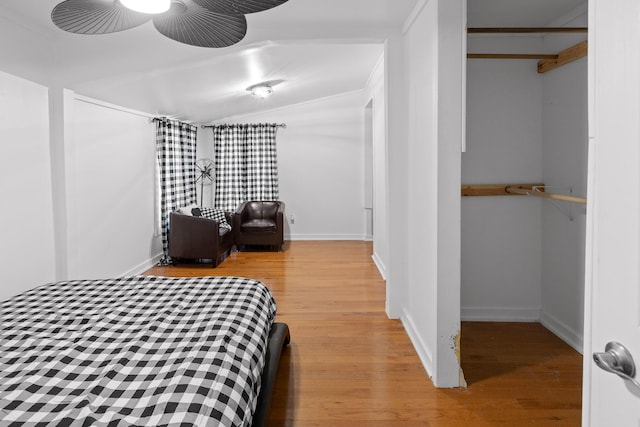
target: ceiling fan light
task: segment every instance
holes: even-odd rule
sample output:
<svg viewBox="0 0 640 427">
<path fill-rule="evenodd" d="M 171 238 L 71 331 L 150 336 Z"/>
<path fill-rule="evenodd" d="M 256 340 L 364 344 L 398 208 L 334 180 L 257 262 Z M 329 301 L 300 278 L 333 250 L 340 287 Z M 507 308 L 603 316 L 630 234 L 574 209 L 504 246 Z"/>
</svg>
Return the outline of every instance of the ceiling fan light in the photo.
<svg viewBox="0 0 640 427">
<path fill-rule="evenodd" d="M 148 14 L 159 14 L 168 11 L 171 5 L 171 0 L 120 0 L 120 3 L 127 8 L 137 12 Z"/>
<path fill-rule="evenodd" d="M 260 85 L 255 85 L 248 88 L 248 89 L 251 93 L 253 97 L 261 99 L 267 98 L 269 96 L 273 93 L 273 89 L 271 86 L 264 84 L 258 84 Z"/>
</svg>

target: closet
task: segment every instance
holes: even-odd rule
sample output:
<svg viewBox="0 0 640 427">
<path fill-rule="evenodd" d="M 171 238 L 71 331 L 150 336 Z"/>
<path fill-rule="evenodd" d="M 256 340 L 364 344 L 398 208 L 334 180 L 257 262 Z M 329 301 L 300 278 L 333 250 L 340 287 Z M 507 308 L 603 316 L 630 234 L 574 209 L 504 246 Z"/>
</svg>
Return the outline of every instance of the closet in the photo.
<svg viewBox="0 0 640 427">
<path fill-rule="evenodd" d="M 539 322 L 578 351 L 582 351 L 583 331 L 585 212 L 587 177 L 587 6 L 559 18 L 556 25 L 539 28 L 474 28 L 470 16 L 467 40 L 467 109 L 466 150 L 462 155 L 462 232 L 461 317 L 463 321 L 496 321 Z"/>
</svg>

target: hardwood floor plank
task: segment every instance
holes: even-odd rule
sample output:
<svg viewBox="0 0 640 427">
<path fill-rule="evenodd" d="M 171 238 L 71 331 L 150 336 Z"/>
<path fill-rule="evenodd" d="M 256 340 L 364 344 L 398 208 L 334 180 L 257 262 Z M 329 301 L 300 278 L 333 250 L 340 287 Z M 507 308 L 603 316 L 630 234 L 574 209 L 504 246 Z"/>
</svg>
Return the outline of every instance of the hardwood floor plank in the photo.
<svg viewBox="0 0 640 427">
<path fill-rule="evenodd" d="M 388 319 L 385 313 L 385 284 L 371 259 L 371 242 L 295 242 L 287 244 L 284 252 L 234 252 L 214 270 L 209 264 L 188 264 L 150 269 L 147 274 L 179 276 L 231 275 L 255 278 L 264 282 L 271 290 L 278 306 L 277 320 L 288 323 L 292 337 L 291 345 L 284 351 L 270 413 L 270 425 L 274 427 L 352 426 L 579 426 L 581 417 L 581 390 L 582 356 L 537 323 L 463 323 L 461 347 L 462 366 L 469 387 L 465 389 L 436 389 L 428 377 L 400 321 Z"/>
</svg>

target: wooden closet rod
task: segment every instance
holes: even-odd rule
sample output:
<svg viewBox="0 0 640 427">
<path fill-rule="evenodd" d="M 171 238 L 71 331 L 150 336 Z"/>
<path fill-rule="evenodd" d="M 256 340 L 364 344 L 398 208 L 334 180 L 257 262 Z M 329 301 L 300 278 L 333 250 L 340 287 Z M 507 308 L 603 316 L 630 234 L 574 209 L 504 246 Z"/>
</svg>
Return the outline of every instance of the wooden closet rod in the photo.
<svg viewBox="0 0 640 427">
<path fill-rule="evenodd" d="M 545 192 L 541 191 L 535 186 L 530 190 L 516 187 L 517 186 L 508 186 L 504 188 L 507 193 L 514 194 L 526 195 L 545 198 L 564 201 L 583 204 L 587 204 L 587 199 L 585 198 Z"/>
<path fill-rule="evenodd" d="M 521 195 L 526 195 L 570 202 L 575 203 L 586 204 L 587 199 L 585 198 L 545 192 L 545 185 L 541 183 L 528 183 L 526 184 L 492 184 L 470 185 L 461 185 L 461 196 L 498 196 Z"/>
<path fill-rule="evenodd" d="M 506 187 L 514 187 L 526 190 L 531 190 L 535 187 L 540 188 L 544 191 L 544 184 L 540 183 L 528 183 L 524 184 L 486 184 L 462 185 L 461 190 L 461 196 L 508 196 L 515 194 L 506 192 Z"/>
<path fill-rule="evenodd" d="M 466 33 L 470 34 L 514 33 L 588 33 L 588 27 L 527 27 L 521 28 L 517 27 L 489 28 L 484 28 L 476 27 L 474 28 L 468 28 Z"/>
</svg>

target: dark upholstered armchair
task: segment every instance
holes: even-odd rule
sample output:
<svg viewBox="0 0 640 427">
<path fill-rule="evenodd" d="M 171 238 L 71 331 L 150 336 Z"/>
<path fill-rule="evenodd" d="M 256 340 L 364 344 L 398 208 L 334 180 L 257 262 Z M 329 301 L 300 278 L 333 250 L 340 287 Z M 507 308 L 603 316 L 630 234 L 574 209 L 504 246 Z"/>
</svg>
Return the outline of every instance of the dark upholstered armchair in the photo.
<svg viewBox="0 0 640 427">
<path fill-rule="evenodd" d="M 212 219 L 181 214 L 173 211 L 170 215 L 169 248 L 169 255 L 175 264 L 181 259 L 213 259 L 213 267 L 216 267 L 221 259 L 230 252 L 234 242 L 234 231 L 219 226 L 218 222 Z M 225 213 L 228 224 L 232 224 L 233 213 Z"/>
<path fill-rule="evenodd" d="M 284 217 L 285 203 L 281 201 L 245 201 L 237 209 L 235 213 L 233 227 L 235 237 L 235 243 L 238 248 L 244 245 L 262 245 L 274 247 L 281 251 L 284 241 Z"/>
</svg>

